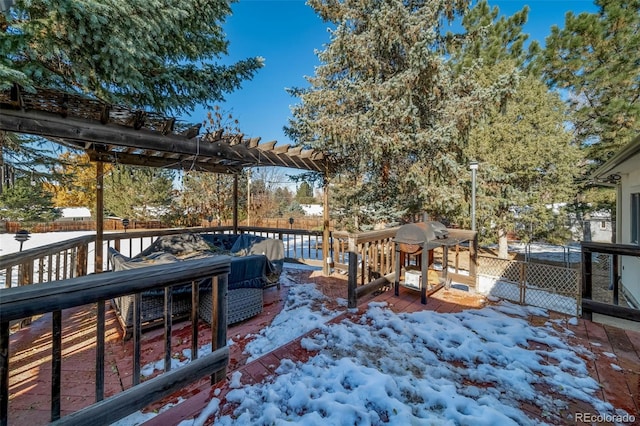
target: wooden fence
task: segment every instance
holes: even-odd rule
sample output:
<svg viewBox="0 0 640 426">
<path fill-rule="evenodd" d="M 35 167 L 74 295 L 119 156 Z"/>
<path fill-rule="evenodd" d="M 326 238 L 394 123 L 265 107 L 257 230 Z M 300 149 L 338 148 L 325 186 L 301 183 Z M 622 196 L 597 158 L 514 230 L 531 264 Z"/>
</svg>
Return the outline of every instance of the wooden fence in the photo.
<svg viewBox="0 0 640 426">
<path fill-rule="evenodd" d="M 33 233 L 83 231 L 96 230 L 96 220 L 65 220 L 64 221 L 42 222 L 25 224 L 14 221 L 0 221 L 0 232 L 15 233 L 19 230 L 26 229 Z M 248 228 L 266 228 L 312 230 L 322 230 L 323 222 L 322 217 L 295 217 L 292 224 L 289 218 L 252 218 L 249 225 L 245 221 L 240 221 L 238 225 Z M 126 230 L 155 229 L 173 228 L 171 224 L 158 220 L 137 220 L 131 219 Z M 104 218 L 104 231 L 125 231 L 121 218 Z M 210 223 L 204 218 L 198 226 L 205 227 L 226 227 L 234 225 L 231 219 L 219 221 L 214 220 Z M 334 222 L 330 222 L 331 229 Z"/>
</svg>

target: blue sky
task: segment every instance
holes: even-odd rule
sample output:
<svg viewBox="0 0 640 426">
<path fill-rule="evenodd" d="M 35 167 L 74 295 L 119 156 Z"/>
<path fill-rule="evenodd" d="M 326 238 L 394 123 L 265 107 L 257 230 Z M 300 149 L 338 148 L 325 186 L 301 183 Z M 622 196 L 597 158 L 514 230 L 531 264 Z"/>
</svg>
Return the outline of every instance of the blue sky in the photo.
<svg viewBox="0 0 640 426">
<path fill-rule="evenodd" d="M 262 137 L 261 142 L 276 140 L 278 145 L 292 143 L 284 134 L 283 129 L 291 115 L 290 106 L 298 102 L 298 98 L 293 98 L 286 93 L 285 88 L 307 86 L 304 76 L 312 76 L 318 61 L 314 51 L 323 49 L 323 45 L 329 41 L 328 27 L 303 0 L 240 0 L 232 5 L 233 15 L 228 18 L 224 28 L 230 43 L 228 60 L 233 61 L 249 57 L 258 56 L 265 58 L 265 65 L 252 80 L 243 82 L 242 88 L 226 96 L 226 102 L 220 104 L 222 110 L 233 115 L 239 122 L 240 128 L 247 137 Z M 518 0 L 493 0 L 490 5 L 499 7 L 501 14 L 511 15 L 526 5 L 530 7 L 529 18 L 524 30 L 530 37 L 543 43 L 552 25 L 564 26 L 564 16 L 568 10 L 577 14 L 584 11 L 593 12 L 597 10 L 591 0 L 571 0 L 567 1 L 545 0 L 522 1 Z M 206 110 L 197 108 L 186 120 L 199 123 L 206 117 Z"/>
</svg>

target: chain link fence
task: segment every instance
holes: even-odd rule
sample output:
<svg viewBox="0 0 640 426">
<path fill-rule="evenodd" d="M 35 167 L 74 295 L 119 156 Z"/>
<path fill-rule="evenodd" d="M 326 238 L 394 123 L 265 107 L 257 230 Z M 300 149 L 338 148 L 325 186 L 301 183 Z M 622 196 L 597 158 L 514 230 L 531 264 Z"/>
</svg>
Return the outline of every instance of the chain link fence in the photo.
<svg viewBox="0 0 640 426">
<path fill-rule="evenodd" d="M 555 311 L 573 315 L 580 315 L 580 270 L 572 268 L 536 263 L 509 260 L 483 256 L 478 257 L 478 290 L 484 294 L 501 298 L 517 303 L 540 307 Z"/>
</svg>

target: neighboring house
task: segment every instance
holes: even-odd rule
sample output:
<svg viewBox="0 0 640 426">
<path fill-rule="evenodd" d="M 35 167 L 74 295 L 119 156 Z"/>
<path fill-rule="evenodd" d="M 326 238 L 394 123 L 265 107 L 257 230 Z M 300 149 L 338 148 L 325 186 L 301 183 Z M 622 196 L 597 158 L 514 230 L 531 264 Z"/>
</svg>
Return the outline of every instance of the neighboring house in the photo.
<svg viewBox="0 0 640 426">
<path fill-rule="evenodd" d="M 58 221 L 88 221 L 92 220 L 91 213 L 88 208 L 80 207 L 67 207 L 65 208 L 60 208 L 62 213 L 61 217 L 56 220 Z"/>
<path fill-rule="evenodd" d="M 611 215 L 609 211 L 596 211 L 584 216 L 581 220 L 578 220 L 575 215 L 570 215 L 569 219 L 572 236 L 575 241 L 598 242 L 611 243 L 613 240 L 613 225 Z"/>
<path fill-rule="evenodd" d="M 623 148 L 613 157 L 595 171 L 591 177 L 600 184 L 617 187 L 616 230 L 616 244 L 627 244 L 640 245 L 640 135 L 633 140 L 633 141 Z M 636 308 L 640 308 L 640 257 L 621 256 L 621 289 L 626 297 Z"/>
</svg>

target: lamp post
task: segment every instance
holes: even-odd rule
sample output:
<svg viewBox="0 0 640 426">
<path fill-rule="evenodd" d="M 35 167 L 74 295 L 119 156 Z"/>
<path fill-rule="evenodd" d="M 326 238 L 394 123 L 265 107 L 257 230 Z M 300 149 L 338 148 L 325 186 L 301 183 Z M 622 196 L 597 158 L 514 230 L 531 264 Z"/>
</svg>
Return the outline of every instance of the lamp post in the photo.
<svg viewBox="0 0 640 426">
<path fill-rule="evenodd" d="M 19 251 L 21 252 L 23 248 L 23 243 L 29 239 L 30 239 L 29 231 L 25 230 L 18 230 L 13 238 L 20 243 L 20 246 Z"/>
<path fill-rule="evenodd" d="M 471 222 L 472 230 L 476 232 L 476 174 L 478 167 L 478 162 L 474 160 L 469 163 L 469 169 L 471 170 L 472 178 L 472 187 L 471 208 Z"/>
<path fill-rule="evenodd" d="M 292 217 L 289 218 L 290 229 L 292 229 L 293 224 L 294 222 L 294 218 Z"/>
<path fill-rule="evenodd" d="M 130 223 L 129 219 L 128 218 L 124 218 L 123 220 L 122 218 L 122 223 L 125 230 L 125 234 L 127 231 L 127 229 Z"/>
<path fill-rule="evenodd" d="M 212 219 L 213 219 L 212 215 L 209 215 L 207 218 L 207 219 L 209 223 L 209 227 L 211 227 Z"/>
</svg>

